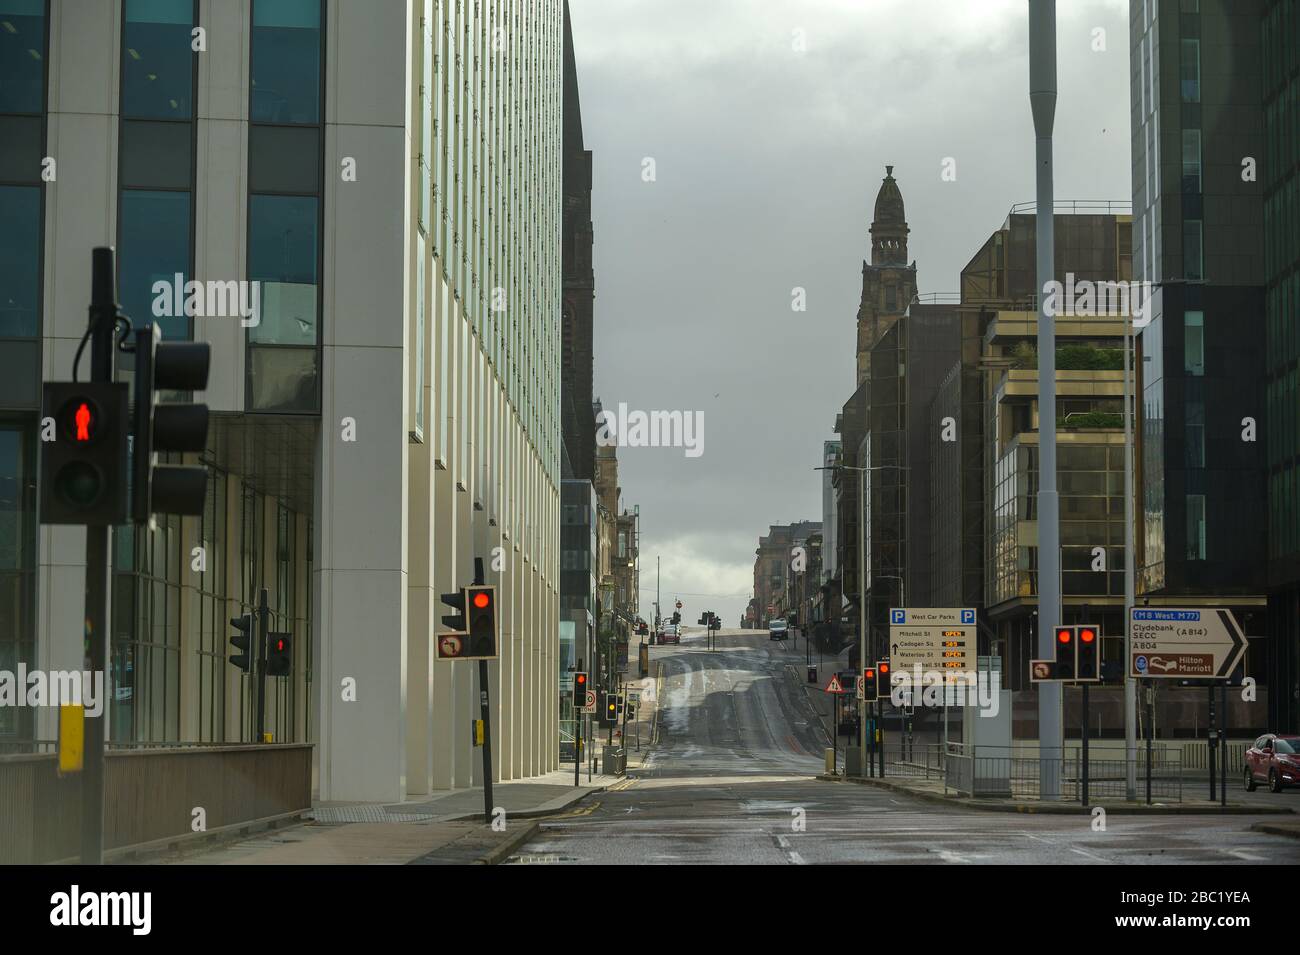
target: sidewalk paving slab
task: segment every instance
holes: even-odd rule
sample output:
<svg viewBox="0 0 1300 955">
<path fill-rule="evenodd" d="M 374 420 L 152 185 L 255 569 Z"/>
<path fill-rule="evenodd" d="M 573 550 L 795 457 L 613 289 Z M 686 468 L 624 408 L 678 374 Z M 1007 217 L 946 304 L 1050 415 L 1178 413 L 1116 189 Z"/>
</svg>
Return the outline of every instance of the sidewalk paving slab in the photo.
<svg viewBox="0 0 1300 955">
<path fill-rule="evenodd" d="M 583 799 L 617 781 L 619 777 L 597 776 L 574 787 L 572 771 L 561 770 L 529 779 L 493 784 L 493 805 L 505 810 L 496 830 L 483 822 L 483 792 L 481 788 L 447 791 L 396 804 L 330 802 L 315 806 L 308 822 L 217 842 L 183 843 L 166 850 L 135 856 L 133 862 L 164 864 L 284 864 L 295 865 L 366 864 L 495 864 L 504 860 L 537 833 L 536 818 L 563 812 Z"/>
</svg>

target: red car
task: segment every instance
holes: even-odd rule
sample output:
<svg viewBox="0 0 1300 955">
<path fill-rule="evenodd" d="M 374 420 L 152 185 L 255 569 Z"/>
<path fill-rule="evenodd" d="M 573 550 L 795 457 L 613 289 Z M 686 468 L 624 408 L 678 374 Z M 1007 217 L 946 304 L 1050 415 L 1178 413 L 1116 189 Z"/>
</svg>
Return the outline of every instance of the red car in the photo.
<svg viewBox="0 0 1300 955">
<path fill-rule="evenodd" d="M 1246 764 L 1243 771 L 1245 790 L 1254 792 L 1259 782 L 1266 782 L 1271 792 L 1280 793 L 1285 787 L 1300 784 L 1300 736 L 1265 734 L 1257 739 L 1245 753 Z"/>
<path fill-rule="evenodd" d="M 669 624 L 663 627 L 659 637 L 659 644 L 665 644 L 670 643 L 680 645 L 680 631 L 678 626 Z"/>
</svg>

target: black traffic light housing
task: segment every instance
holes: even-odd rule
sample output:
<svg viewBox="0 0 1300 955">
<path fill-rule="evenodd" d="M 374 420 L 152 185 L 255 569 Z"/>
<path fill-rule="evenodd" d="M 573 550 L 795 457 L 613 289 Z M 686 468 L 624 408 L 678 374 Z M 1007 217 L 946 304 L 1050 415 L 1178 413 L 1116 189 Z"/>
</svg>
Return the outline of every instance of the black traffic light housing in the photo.
<svg viewBox="0 0 1300 955">
<path fill-rule="evenodd" d="M 110 526 L 127 522 L 128 393 L 126 384 L 107 382 L 46 382 L 43 387 L 43 424 L 41 430 L 41 472 L 40 523 Z"/>
<path fill-rule="evenodd" d="M 287 676 L 291 673 L 292 659 L 292 634 L 281 632 L 268 632 L 267 637 L 267 668 L 266 672 L 268 676 Z"/>
<path fill-rule="evenodd" d="M 468 656 L 474 658 L 493 658 L 497 656 L 498 629 L 497 624 L 495 587 L 488 585 L 473 585 L 465 588 L 465 604 L 467 619 L 467 628 Z"/>
<path fill-rule="evenodd" d="M 1076 679 L 1077 669 L 1077 628 L 1072 626 L 1057 626 L 1054 632 L 1055 662 L 1055 678 L 1064 682 L 1072 682 Z"/>
<path fill-rule="evenodd" d="M 242 652 L 229 656 L 229 662 L 246 672 L 252 672 L 252 662 L 254 658 L 252 639 L 253 641 L 254 614 L 250 612 L 241 616 L 230 618 L 230 622 L 237 632 L 231 636 L 229 642 Z"/>
<path fill-rule="evenodd" d="M 602 693 L 600 703 L 600 725 L 608 727 L 617 725 L 618 720 L 618 708 L 617 699 L 615 695 L 611 693 Z"/>
<path fill-rule="evenodd" d="M 147 524 L 153 512 L 201 516 L 207 487 L 207 468 L 203 466 L 156 465 L 157 452 L 196 453 L 206 449 L 209 415 L 207 404 L 192 402 L 157 402 L 156 391 L 191 392 L 207 388 L 210 365 L 210 345 L 202 342 L 162 342 L 156 325 L 150 324 L 136 330 L 135 353 L 135 391 L 132 502 L 132 520 Z"/>
<path fill-rule="evenodd" d="M 466 629 L 465 600 L 465 591 L 461 590 L 441 594 L 440 599 L 442 603 L 453 609 L 455 613 L 442 615 L 441 620 L 443 625 L 456 633 L 464 633 Z"/>
<path fill-rule="evenodd" d="M 891 694 L 891 679 L 892 675 L 890 665 L 888 660 L 883 660 L 878 662 L 876 667 L 877 687 L 877 698 L 883 700 L 889 699 Z"/>
<path fill-rule="evenodd" d="M 878 698 L 878 682 L 879 678 L 877 668 L 873 666 L 869 666 L 864 668 L 862 675 L 863 681 L 863 702 L 875 702 Z"/>
<path fill-rule="evenodd" d="M 574 675 L 572 700 L 574 708 L 579 712 L 584 711 L 586 704 L 586 693 L 588 688 L 587 683 L 588 680 L 587 673 L 582 671 L 577 671 Z"/>
<path fill-rule="evenodd" d="M 1075 677 L 1076 681 L 1100 682 L 1102 678 L 1101 657 L 1101 630 L 1099 626 L 1086 624 L 1075 627 L 1076 637 L 1076 673 Z"/>
</svg>

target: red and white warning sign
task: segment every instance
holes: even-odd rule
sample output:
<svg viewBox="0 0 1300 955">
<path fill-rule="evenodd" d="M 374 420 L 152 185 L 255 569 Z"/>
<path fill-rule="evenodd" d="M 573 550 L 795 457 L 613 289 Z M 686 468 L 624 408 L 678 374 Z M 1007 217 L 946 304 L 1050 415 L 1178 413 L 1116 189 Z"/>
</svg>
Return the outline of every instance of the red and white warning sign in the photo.
<svg viewBox="0 0 1300 955">
<path fill-rule="evenodd" d="M 824 689 L 824 692 L 835 694 L 844 694 L 847 692 L 840 681 L 838 675 L 833 675 Z"/>
</svg>

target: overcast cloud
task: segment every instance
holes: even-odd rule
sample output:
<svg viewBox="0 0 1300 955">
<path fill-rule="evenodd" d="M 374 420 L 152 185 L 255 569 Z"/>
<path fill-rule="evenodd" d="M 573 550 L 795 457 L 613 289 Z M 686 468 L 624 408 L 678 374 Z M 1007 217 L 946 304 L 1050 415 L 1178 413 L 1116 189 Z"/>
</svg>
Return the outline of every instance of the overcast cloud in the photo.
<svg viewBox="0 0 1300 955">
<path fill-rule="evenodd" d="M 1034 199 L 1032 126 L 1028 98 L 1026 0 L 570 0 L 586 145 L 594 154 L 596 390 L 606 407 L 703 411 L 705 453 L 695 458 L 673 448 L 620 448 L 623 506 L 641 505 L 642 522 L 642 613 L 649 617 L 655 588 L 655 556 L 661 555 L 663 601 L 682 595 L 687 623 L 709 608 L 734 627 L 751 593 L 754 550 L 769 524 L 821 518 L 819 459 L 837 411 L 853 391 L 856 313 L 873 203 L 887 163 L 892 165 L 906 204 L 920 292 L 955 292 L 960 271 L 1015 203 Z M 1119 0 L 1065 0 L 1058 4 L 1059 93 L 1055 139 L 1056 198 L 1130 199 L 1127 4 Z M 790 310 L 794 287 L 807 289 L 807 312 Z M 643 158 L 654 158 L 658 181 L 642 182 Z M 945 157 L 956 160 L 956 182 L 939 179 Z M 1092 51 L 1096 29 L 1104 30 L 1105 52 Z M 806 53 L 793 50 L 796 29 L 804 32 Z"/>
</svg>

